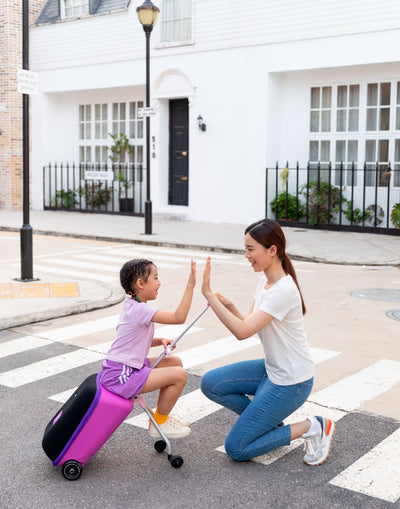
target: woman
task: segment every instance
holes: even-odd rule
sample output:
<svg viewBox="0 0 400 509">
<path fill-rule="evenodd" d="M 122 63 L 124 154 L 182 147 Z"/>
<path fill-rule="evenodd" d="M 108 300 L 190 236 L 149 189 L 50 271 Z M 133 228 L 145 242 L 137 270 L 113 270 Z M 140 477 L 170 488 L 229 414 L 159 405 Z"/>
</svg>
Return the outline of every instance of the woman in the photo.
<svg viewBox="0 0 400 509">
<path fill-rule="evenodd" d="M 286 243 L 284 234 L 278 223 L 265 219 L 249 225 L 245 232 L 245 255 L 255 272 L 262 272 L 248 316 L 243 316 L 230 300 L 218 293 L 213 293 L 210 286 L 211 263 L 208 257 L 203 278 L 202 292 L 219 319 L 240 341 L 258 333 L 264 348 L 265 359 L 245 361 L 215 369 L 205 374 L 202 379 L 201 389 L 207 397 L 240 415 L 226 439 L 225 446 L 227 454 L 236 461 L 246 461 L 285 445 L 300 437 L 306 439 L 306 453 L 303 459 L 309 465 L 321 465 L 328 457 L 335 428 L 333 420 L 317 416 L 309 417 L 304 421 L 285 426 L 282 421 L 300 407 L 307 400 L 313 385 L 314 365 L 310 354 L 304 329 L 303 317 L 305 306 L 292 263 L 285 251 Z"/>
</svg>

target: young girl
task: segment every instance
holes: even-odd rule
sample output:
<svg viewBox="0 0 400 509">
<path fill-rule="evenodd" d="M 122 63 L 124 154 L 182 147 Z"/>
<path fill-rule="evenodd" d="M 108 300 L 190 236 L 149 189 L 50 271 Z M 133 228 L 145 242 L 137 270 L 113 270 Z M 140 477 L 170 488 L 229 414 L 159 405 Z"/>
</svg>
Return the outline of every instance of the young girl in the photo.
<svg viewBox="0 0 400 509">
<path fill-rule="evenodd" d="M 245 361 L 215 369 L 205 374 L 202 379 L 201 389 L 207 397 L 239 414 L 239 418 L 226 438 L 225 447 L 227 454 L 234 460 L 245 461 L 267 453 L 300 437 L 306 439 L 306 453 L 303 461 L 310 465 L 319 465 L 328 458 L 335 425 L 332 420 L 318 416 L 309 417 L 304 421 L 285 426 L 282 421 L 302 405 L 310 394 L 313 384 L 314 367 L 303 326 L 304 303 L 293 266 L 285 250 L 286 243 L 282 229 L 277 222 L 265 219 L 249 225 L 245 232 L 246 257 L 255 272 L 261 272 L 262 276 L 257 287 L 254 300 L 247 316 L 243 316 L 230 300 L 218 293 L 214 294 L 210 287 L 210 259 L 207 260 L 203 281 L 202 291 L 208 302 L 220 320 L 240 341 L 258 333 L 264 348 L 265 359 Z M 254 396 L 251 401 L 248 395 Z"/>
<path fill-rule="evenodd" d="M 108 390 L 127 399 L 133 398 L 137 395 L 154 391 L 160 389 L 157 407 L 154 416 L 157 423 L 168 438 L 176 438 L 188 436 L 191 430 L 188 424 L 170 414 L 186 383 L 186 374 L 178 356 L 166 356 L 152 371 L 150 366 L 157 358 L 147 358 L 150 347 L 171 344 L 174 340 L 163 338 L 153 338 L 154 330 L 154 323 L 169 324 L 181 324 L 185 322 L 191 305 L 196 278 L 196 265 L 192 260 L 190 275 L 180 303 L 175 311 L 163 311 L 147 303 L 156 299 L 161 283 L 158 278 L 157 268 L 151 261 L 143 259 L 134 259 L 125 263 L 120 272 L 120 281 L 123 288 L 129 296 L 124 302 L 117 327 L 116 338 L 108 352 L 102 367 L 101 383 Z M 149 433 L 154 439 L 160 436 L 154 425 L 150 423 Z"/>
</svg>

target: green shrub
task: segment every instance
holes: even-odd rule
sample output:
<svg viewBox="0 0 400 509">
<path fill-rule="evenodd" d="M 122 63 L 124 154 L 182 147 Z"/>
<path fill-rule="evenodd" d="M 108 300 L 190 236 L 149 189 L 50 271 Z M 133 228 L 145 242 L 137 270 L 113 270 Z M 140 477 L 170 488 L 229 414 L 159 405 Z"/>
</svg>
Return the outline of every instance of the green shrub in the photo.
<svg viewBox="0 0 400 509">
<path fill-rule="evenodd" d="M 294 220 L 303 218 L 305 215 L 304 210 L 304 206 L 302 205 L 297 197 L 289 193 L 282 192 L 270 202 L 270 206 L 272 211 L 276 213 L 276 219 L 290 219 Z"/>
<path fill-rule="evenodd" d="M 308 191 L 308 207 L 309 221 L 310 225 L 331 223 L 334 222 L 334 214 L 340 210 L 340 203 L 344 201 L 340 189 L 324 181 L 313 181 L 302 186 L 301 192 L 306 199 Z"/>
<path fill-rule="evenodd" d="M 400 229 L 400 203 L 396 203 L 393 207 L 392 212 L 391 210 L 391 215 L 390 217 L 392 222 L 395 227 Z"/>
</svg>

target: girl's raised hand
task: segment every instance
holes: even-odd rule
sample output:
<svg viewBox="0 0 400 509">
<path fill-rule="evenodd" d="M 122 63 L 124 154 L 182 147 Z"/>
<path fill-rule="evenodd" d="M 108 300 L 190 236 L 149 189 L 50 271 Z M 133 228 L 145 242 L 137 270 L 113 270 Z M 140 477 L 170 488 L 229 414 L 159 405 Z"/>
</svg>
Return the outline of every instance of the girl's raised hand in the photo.
<svg viewBox="0 0 400 509">
<path fill-rule="evenodd" d="M 188 281 L 188 286 L 190 286 L 194 287 L 196 283 L 196 261 L 195 263 L 192 259 L 191 261 L 191 270 Z"/>
</svg>

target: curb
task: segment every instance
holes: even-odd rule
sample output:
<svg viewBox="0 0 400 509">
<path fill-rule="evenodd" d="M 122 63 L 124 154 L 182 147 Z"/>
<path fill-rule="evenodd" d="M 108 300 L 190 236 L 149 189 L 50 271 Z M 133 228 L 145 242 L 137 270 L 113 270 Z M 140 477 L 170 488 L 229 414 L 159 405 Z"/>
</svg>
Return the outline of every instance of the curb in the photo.
<svg viewBox="0 0 400 509">
<path fill-rule="evenodd" d="M 40 312 L 12 317 L 3 319 L 0 319 L 0 330 L 9 329 L 11 328 L 30 324 L 71 315 L 84 313 L 90 311 L 110 307 L 119 303 L 124 300 L 125 296 L 124 292 L 115 287 L 102 284 L 102 286 L 109 290 L 111 294 L 108 298 L 83 302 L 65 306 L 59 308 L 44 310 Z"/>
</svg>

